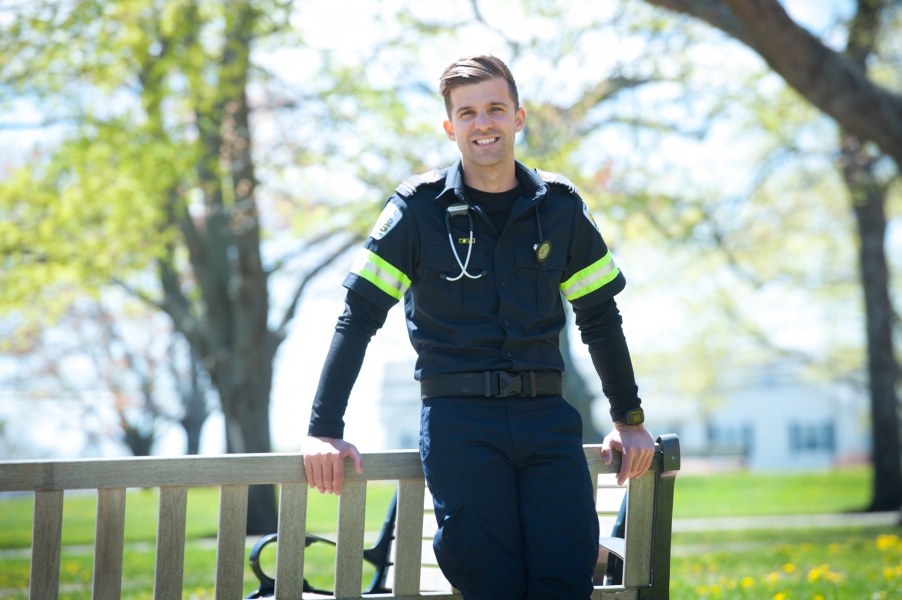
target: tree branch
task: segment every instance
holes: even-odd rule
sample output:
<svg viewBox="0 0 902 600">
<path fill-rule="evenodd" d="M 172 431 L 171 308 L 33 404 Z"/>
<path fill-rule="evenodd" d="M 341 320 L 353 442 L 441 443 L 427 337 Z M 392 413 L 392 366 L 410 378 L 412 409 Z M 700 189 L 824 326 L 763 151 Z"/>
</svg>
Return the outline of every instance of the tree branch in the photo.
<svg viewBox="0 0 902 600">
<path fill-rule="evenodd" d="M 754 50 L 791 86 L 811 103 L 833 118 L 840 126 L 864 139 L 871 140 L 895 160 L 902 170 L 902 96 L 875 84 L 852 61 L 829 48 L 813 35 L 794 21 L 777 0 L 723 0 L 723 4 L 729 7 L 732 18 L 715 7 L 713 0 L 645 0 L 652 4 L 693 15 L 728 33 Z M 739 29 L 736 20 L 743 26 Z"/>
<path fill-rule="evenodd" d="M 734 13 L 719 0 L 646 0 L 647 3 L 676 12 L 696 17 L 741 42 L 760 54 L 760 49 L 758 45 L 758 41 L 749 30 L 737 17 Z"/>
<path fill-rule="evenodd" d="M 360 243 L 362 236 L 353 236 L 330 254 L 309 272 L 305 275 L 294 292 L 292 300 L 283 316 L 280 324 L 274 333 L 276 344 L 280 343 L 285 338 L 288 325 L 295 316 L 300 299 L 308 283 L 321 271 L 330 265 L 350 248 Z"/>
</svg>

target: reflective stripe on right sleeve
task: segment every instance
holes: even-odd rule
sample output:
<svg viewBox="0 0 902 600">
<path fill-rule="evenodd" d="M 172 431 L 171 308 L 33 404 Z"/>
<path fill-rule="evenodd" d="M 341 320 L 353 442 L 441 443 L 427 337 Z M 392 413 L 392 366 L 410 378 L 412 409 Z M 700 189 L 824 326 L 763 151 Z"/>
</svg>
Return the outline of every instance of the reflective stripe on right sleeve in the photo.
<svg viewBox="0 0 902 600">
<path fill-rule="evenodd" d="M 401 271 L 368 249 L 362 248 L 351 267 L 351 272 L 371 282 L 384 292 L 396 300 L 400 300 L 411 284 L 411 280 Z"/>
<path fill-rule="evenodd" d="M 616 278 L 619 271 L 609 251 L 606 255 L 588 267 L 580 271 L 559 286 L 567 301 L 572 301 L 595 291 Z"/>
</svg>

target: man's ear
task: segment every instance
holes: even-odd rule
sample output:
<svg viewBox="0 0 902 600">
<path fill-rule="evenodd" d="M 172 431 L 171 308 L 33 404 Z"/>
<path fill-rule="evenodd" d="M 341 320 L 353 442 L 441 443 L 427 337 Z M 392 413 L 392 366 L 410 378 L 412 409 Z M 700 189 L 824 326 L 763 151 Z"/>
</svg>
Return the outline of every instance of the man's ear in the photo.
<svg viewBox="0 0 902 600">
<path fill-rule="evenodd" d="M 453 124 L 448 120 L 443 121 L 443 127 L 449 140 L 456 141 L 456 137 L 454 131 Z"/>
<path fill-rule="evenodd" d="M 515 131 L 520 132 L 523 128 L 525 124 L 525 109 L 521 107 L 517 112 L 515 122 L 516 127 Z"/>
</svg>

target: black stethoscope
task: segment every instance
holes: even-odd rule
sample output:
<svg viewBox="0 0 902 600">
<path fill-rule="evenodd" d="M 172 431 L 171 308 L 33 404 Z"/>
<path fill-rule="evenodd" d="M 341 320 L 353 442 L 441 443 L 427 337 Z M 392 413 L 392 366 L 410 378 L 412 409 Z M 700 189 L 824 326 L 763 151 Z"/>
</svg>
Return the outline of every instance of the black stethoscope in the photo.
<svg viewBox="0 0 902 600">
<path fill-rule="evenodd" d="M 447 209 L 445 217 L 446 230 L 448 234 L 449 243 L 456 260 L 461 269 L 461 273 L 454 277 L 441 272 L 440 277 L 448 281 L 456 281 L 465 276 L 471 279 L 478 279 L 487 274 L 487 269 L 476 275 L 472 275 L 467 271 L 474 241 L 474 229 L 473 218 L 469 211 L 469 206 L 463 202 L 450 205 Z M 454 244 L 450 223 L 450 217 L 467 215 L 469 222 L 469 229 L 468 248 L 466 259 L 462 262 Z M 552 249 L 551 241 L 543 239 L 541 223 L 538 207 L 536 204 L 536 218 L 539 241 L 533 247 L 538 261 L 543 267 Z"/>
</svg>

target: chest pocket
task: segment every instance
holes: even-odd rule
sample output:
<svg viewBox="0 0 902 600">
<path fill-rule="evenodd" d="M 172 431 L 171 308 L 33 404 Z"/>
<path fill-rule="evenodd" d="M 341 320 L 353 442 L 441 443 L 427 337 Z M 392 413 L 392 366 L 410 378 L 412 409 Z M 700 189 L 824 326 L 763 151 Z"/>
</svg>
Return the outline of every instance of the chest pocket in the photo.
<svg viewBox="0 0 902 600">
<path fill-rule="evenodd" d="M 552 250 L 544 264 L 538 262 L 532 243 L 514 244 L 515 262 L 518 280 L 519 299 L 524 308 L 531 314 L 543 317 L 549 316 L 560 301 L 560 286 L 562 275 L 566 268 L 566 244 L 552 241 Z"/>
<path fill-rule="evenodd" d="M 486 306 L 490 304 L 486 295 L 495 293 L 491 283 L 492 277 L 488 274 L 478 279 L 471 279 L 465 275 L 454 281 L 449 281 L 443 278 L 442 273 L 454 279 L 462 273 L 449 243 L 427 246 L 423 247 L 424 280 L 417 290 L 423 305 L 438 318 L 447 315 L 461 315 L 480 316 L 485 314 Z M 476 276 L 486 269 L 486 248 L 477 244 L 473 247 L 466 273 Z M 462 263 L 466 264 L 467 246 L 459 243 L 457 249 Z"/>
</svg>

